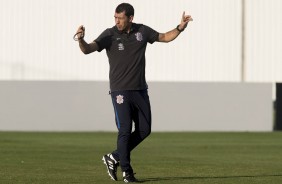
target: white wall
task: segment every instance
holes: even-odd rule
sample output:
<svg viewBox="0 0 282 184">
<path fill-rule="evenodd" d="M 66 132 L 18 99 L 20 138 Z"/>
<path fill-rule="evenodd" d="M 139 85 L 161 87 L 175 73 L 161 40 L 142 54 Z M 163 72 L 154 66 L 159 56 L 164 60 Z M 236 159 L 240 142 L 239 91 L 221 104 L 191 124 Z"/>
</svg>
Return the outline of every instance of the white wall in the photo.
<svg viewBox="0 0 282 184">
<path fill-rule="evenodd" d="M 282 0 L 246 0 L 246 7 L 248 11 L 246 18 L 246 33 L 247 37 L 246 44 L 246 48 L 247 80 L 257 82 L 257 81 L 266 82 L 273 81 L 282 82 L 282 71 L 281 73 L 282 65 L 282 33 L 281 35 L 282 29 Z"/>
<path fill-rule="evenodd" d="M 79 51 L 78 44 L 71 39 L 79 25 L 83 24 L 86 28 L 86 41 L 93 41 L 104 29 L 114 25 L 113 15 L 115 8 L 123 0 L 108 0 L 104 1 L 96 0 L 40 0 L 12 0 L 6 1 L 0 0 L 0 22 L 1 28 L 0 41 L 0 80 L 108 80 L 108 66 L 106 54 L 102 53 L 85 56 Z M 216 81 L 239 82 L 241 77 L 241 0 L 179 0 L 175 1 L 169 0 L 131 0 L 130 2 L 135 8 L 135 22 L 140 22 L 148 25 L 160 32 L 164 32 L 173 29 L 179 22 L 183 10 L 194 17 L 194 21 L 190 23 L 186 31 L 176 40 L 169 44 L 156 43 L 148 46 L 147 55 L 147 80 L 152 81 Z M 281 62 L 282 58 L 281 45 L 281 39 L 282 25 L 280 19 L 282 15 L 282 0 L 246 0 L 246 81 L 257 82 L 267 82 L 282 81 Z"/>
</svg>

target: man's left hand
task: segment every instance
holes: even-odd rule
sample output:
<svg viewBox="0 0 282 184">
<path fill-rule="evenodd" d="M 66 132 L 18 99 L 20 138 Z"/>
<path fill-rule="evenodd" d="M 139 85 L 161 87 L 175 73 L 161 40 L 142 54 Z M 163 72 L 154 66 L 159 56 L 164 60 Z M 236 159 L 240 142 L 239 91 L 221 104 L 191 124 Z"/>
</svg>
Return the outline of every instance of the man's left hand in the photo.
<svg viewBox="0 0 282 184">
<path fill-rule="evenodd" d="M 180 22 L 179 28 L 180 30 L 184 30 L 187 26 L 190 21 L 193 21 L 193 17 L 192 19 L 191 15 L 185 15 L 185 10 L 182 15 L 181 24 Z"/>
</svg>

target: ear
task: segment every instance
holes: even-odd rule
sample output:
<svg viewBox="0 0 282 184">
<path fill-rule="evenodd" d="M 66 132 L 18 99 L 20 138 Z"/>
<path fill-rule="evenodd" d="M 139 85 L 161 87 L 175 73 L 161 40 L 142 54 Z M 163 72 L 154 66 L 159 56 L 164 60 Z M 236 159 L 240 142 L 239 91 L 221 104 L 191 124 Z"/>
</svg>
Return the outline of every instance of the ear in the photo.
<svg viewBox="0 0 282 184">
<path fill-rule="evenodd" d="M 133 22 L 133 20 L 134 16 L 132 14 L 129 18 L 129 22 Z"/>
</svg>

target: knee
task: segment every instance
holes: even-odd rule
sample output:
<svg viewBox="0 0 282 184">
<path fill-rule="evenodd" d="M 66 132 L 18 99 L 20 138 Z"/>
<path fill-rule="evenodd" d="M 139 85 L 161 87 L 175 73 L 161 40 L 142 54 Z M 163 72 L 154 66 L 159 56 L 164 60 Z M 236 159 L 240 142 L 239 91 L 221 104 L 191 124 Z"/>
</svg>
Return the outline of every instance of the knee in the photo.
<svg viewBox="0 0 282 184">
<path fill-rule="evenodd" d="M 125 131 L 119 131 L 118 133 L 118 137 L 119 139 L 128 140 L 130 138 L 131 132 Z"/>
</svg>

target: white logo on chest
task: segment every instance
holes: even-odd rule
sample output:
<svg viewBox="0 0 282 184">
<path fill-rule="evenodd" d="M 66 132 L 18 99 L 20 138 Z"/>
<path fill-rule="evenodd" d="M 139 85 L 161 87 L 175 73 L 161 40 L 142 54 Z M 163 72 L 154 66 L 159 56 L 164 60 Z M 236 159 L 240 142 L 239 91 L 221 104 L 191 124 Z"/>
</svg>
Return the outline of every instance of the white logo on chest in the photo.
<svg viewBox="0 0 282 184">
<path fill-rule="evenodd" d="M 136 36 L 136 40 L 138 41 L 142 41 L 143 39 L 142 33 L 138 32 L 134 35 Z"/>
<path fill-rule="evenodd" d="M 119 38 L 115 39 L 118 41 L 118 50 L 124 50 L 125 49 L 123 43 L 121 42 L 121 38 Z"/>
<path fill-rule="evenodd" d="M 123 43 L 119 43 L 118 46 L 118 50 L 124 50 L 124 46 Z"/>
</svg>

